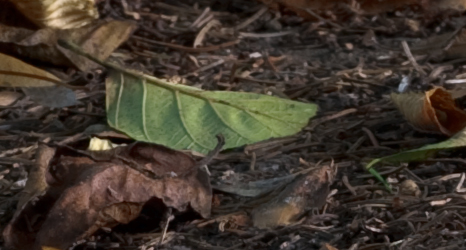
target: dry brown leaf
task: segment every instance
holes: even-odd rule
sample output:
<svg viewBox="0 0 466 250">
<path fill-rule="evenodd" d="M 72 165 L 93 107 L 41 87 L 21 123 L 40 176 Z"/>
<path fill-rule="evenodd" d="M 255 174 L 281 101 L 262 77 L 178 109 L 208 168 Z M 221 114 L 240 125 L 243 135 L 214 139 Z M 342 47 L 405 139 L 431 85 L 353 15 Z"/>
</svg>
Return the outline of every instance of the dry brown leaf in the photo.
<svg viewBox="0 0 466 250">
<path fill-rule="evenodd" d="M 451 136 L 463 129 L 466 125 L 466 112 L 456 107 L 455 103 L 450 93 L 442 88 L 438 87 L 424 93 L 401 93 L 403 94 L 392 93 L 391 96 L 392 100 L 407 120 L 412 125 L 417 129 L 424 132 L 442 133 L 446 135 Z"/>
<path fill-rule="evenodd" d="M 112 52 L 126 40 L 135 28 L 135 23 L 126 21 L 103 21 L 82 28 L 65 30 L 55 30 L 48 28 L 42 29 L 35 31 L 22 28 L 13 27 L 0 24 L 0 50 L 4 52 L 13 53 L 22 56 L 43 61 L 62 66 L 74 66 L 83 71 L 87 71 L 101 66 L 82 56 L 76 54 L 57 45 L 57 40 L 62 39 L 78 45 L 86 52 L 95 56 L 101 60 L 105 60 Z"/>
<path fill-rule="evenodd" d="M 46 190 L 48 186 L 45 179 L 47 170 L 50 162 L 55 154 L 55 149 L 42 144 L 37 148 L 35 159 L 35 163 L 30 170 L 28 174 L 28 179 L 25 187 L 21 193 L 18 200 L 17 209 L 21 209 L 26 203 L 40 195 Z"/>
<path fill-rule="evenodd" d="M 66 29 L 82 27 L 89 24 L 98 18 L 98 12 L 95 6 L 94 0 L 10 0 L 17 8 L 20 11 L 27 17 L 36 24 L 41 27 L 47 27 L 57 29 Z"/>
<path fill-rule="evenodd" d="M 184 213 L 189 207 L 205 218 L 210 215 L 212 194 L 208 174 L 200 169 L 192 158 L 185 154 L 162 146 L 143 143 L 137 143 L 129 146 L 112 149 L 113 153 L 101 155 L 97 158 L 85 157 L 71 157 L 67 156 L 56 158 L 49 168 L 46 178 L 49 187 L 43 196 L 38 197 L 33 201 L 27 203 L 22 210 L 18 210 L 14 217 L 3 232 L 5 245 L 14 249 L 26 249 L 39 250 L 43 246 L 61 249 L 67 249 L 74 242 L 89 236 L 102 227 L 112 227 L 121 223 L 128 223 L 138 216 L 143 206 L 149 205 L 155 211 L 159 211 L 160 220 L 167 208 L 171 208 Z"/>
<path fill-rule="evenodd" d="M 335 172 L 334 168 L 329 166 L 324 166 L 313 170 L 297 178 L 275 197 L 269 201 L 255 208 L 252 212 L 253 222 L 254 226 L 261 228 L 270 228 L 283 225 L 288 225 L 294 222 L 309 209 L 316 207 L 319 208 L 325 204 L 329 191 L 329 187 L 332 183 L 334 178 Z"/>
<path fill-rule="evenodd" d="M 57 83 L 62 83 L 61 80 L 52 74 L 28 64 L 13 57 L 0 53 L 0 86 L 5 87 L 21 87 L 24 93 L 30 97 L 34 101 L 42 105 L 50 107 L 55 107 L 57 108 L 70 106 L 76 104 L 76 97 L 74 92 L 70 89 L 63 86 L 58 86 Z"/>
</svg>

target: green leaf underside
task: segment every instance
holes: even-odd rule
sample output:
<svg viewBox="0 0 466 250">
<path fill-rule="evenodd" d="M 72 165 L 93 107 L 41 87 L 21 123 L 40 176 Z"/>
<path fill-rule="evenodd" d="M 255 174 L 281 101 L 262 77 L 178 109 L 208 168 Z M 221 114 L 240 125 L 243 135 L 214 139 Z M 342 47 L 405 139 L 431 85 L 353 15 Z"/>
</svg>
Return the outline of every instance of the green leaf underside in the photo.
<svg viewBox="0 0 466 250">
<path fill-rule="evenodd" d="M 449 139 L 445 141 L 437 143 L 424 146 L 420 148 L 406 151 L 402 152 L 392 155 L 372 160 L 369 164 L 366 165 L 366 169 L 370 169 L 376 164 L 380 162 L 392 163 L 407 162 L 424 160 L 430 157 L 438 151 L 440 150 L 461 147 L 466 146 L 466 129 L 462 130 Z"/>
<path fill-rule="evenodd" d="M 158 143 L 176 149 L 189 149 L 203 153 L 213 149 L 217 145 L 216 134 L 222 134 L 225 138 L 225 144 L 224 149 L 231 148 L 264 140 L 273 137 L 279 137 L 291 135 L 301 130 L 301 128 L 307 125 L 309 118 L 315 115 L 317 109 L 316 105 L 298 102 L 260 94 L 239 92 L 217 91 L 205 91 L 192 87 L 176 84 L 172 84 L 156 78 L 148 76 L 143 77 L 111 69 L 106 83 L 107 93 L 107 118 L 110 125 L 137 140 Z"/>
</svg>

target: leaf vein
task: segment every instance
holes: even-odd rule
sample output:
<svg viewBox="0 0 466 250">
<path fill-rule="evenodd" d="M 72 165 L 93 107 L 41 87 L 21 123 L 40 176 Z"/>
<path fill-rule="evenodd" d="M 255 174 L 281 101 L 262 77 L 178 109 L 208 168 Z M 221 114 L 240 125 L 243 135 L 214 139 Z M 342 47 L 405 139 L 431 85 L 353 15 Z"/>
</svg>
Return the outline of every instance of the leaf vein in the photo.
<svg viewBox="0 0 466 250">
<path fill-rule="evenodd" d="M 206 146 L 202 144 L 195 139 L 191 133 L 188 128 L 185 120 L 183 114 L 183 109 L 181 105 L 181 100 L 179 96 L 179 91 L 174 91 L 176 101 L 178 110 L 179 110 L 179 114 L 182 125 L 182 126 L 185 130 L 187 134 L 191 139 L 191 141 L 197 144 L 205 149 L 211 149 L 211 147 Z M 188 148 L 189 149 L 192 145 L 190 144 Z"/>
<path fill-rule="evenodd" d="M 147 127 L 146 114 L 147 93 L 146 79 L 142 79 L 141 84 L 142 82 L 143 89 L 142 108 L 142 119 L 143 131 L 145 136 L 148 141 L 152 141 L 148 133 Z"/>
<path fill-rule="evenodd" d="M 120 108 L 121 100 L 123 92 L 125 80 L 123 73 L 120 73 L 121 82 L 118 97 L 116 110 L 115 117 L 115 124 L 118 129 L 119 126 L 119 122 Z"/>
<path fill-rule="evenodd" d="M 238 136 L 243 138 L 249 141 L 253 141 L 253 139 L 251 139 L 243 135 L 238 131 L 227 123 L 223 118 L 214 105 L 209 99 L 207 102 L 209 105 L 213 110 L 223 124 L 237 134 L 238 134 Z"/>
</svg>

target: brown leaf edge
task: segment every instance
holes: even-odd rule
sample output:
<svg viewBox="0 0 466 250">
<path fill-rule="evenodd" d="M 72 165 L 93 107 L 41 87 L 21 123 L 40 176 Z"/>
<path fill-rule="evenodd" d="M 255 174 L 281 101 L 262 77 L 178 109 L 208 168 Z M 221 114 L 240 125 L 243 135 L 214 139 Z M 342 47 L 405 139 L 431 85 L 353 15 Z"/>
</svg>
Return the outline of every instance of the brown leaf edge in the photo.
<svg viewBox="0 0 466 250">
<path fill-rule="evenodd" d="M 6 246 L 12 249 L 28 249 L 39 250 L 44 246 L 65 249 L 70 247 L 72 243 L 90 235 L 103 226 L 110 227 L 130 221 L 138 215 L 142 206 L 150 201 L 160 208 L 172 208 L 181 212 L 191 208 L 203 217 L 210 216 L 212 193 L 208 174 L 199 168 L 194 160 L 189 156 L 181 152 L 172 150 L 163 146 L 144 143 L 136 143 L 131 145 L 114 149 L 112 153 L 98 159 L 90 157 L 74 157 L 64 156 L 55 158 L 55 162 L 49 168 L 46 179 L 49 187 L 43 196 L 27 203 L 14 217 L 5 229 L 3 233 Z M 146 170 L 150 175 L 145 174 L 135 168 Z"/>
</svg>

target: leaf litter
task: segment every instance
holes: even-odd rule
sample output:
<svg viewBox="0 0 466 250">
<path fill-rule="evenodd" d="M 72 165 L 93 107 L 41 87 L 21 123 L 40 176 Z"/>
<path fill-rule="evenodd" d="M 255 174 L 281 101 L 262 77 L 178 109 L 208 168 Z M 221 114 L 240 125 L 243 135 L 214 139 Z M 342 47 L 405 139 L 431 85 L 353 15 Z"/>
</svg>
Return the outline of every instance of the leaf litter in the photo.
<svg viewBox="0 0 466 250">
<path fill-rule="evenodd" d="M 75 242 L 91 235 L 100 228 L 106 227 L 111 228 L 121 223 L 127 224 L 138 217 L 144 205 L 150 203 L 152 210 L 159 210 L 160 220 L 168 208 L 172 208 L 179 212 L 185 212 L 189 207 L 205 218 L 210 215 L 212 194 L 208 174 L 197 166 L 195 161 L 187 155 L 161 146 L 140 143 L 108 150 L 94 151 L 93 157 L 57 156 L 53 160 L 49 157 L 54 153 L 39 151 L 37 171 L 32 171 L 40 177 L 30 176 L 28 184 L 39 186 L 32 191 L 43 191 L 21 203 L 13 219 L 7 226 L 4 232 L 5 245 L 9 248 L 18 249 L 40 249 L 44 246 L 65 249 L 69 247 Z M 31 217 L 40 217 L 38 220 L 27 222 Z M 45 147 L 42 151 L 51 151 Z M 32 189 L 26 185 L 26 191 Z M 46 164 L 52 160 L 52 164 Z"/>
<path fill-rule="evenodd" d="M 402 116 L 390 99 L 390 95 L 407 75 L 411 80 L 407 91 L 422 93 L 434 86 L 460 90 L 465 76 L 461 57 L 452 58 L 426 51 L 416 51 L 416 41 L 444 34 L 455 35 L 462 17 L 454 12 L 423 13 L 413 8 L 401 8 L 387 14 L 375 15 L 358 12 L 357 6 L 341 5 L 339 10 L 313 11 L 322 18 L 317 22 L 307 22 L 293 14 L 265 10 L 258 2 L 234 0 L 228 3 L 164 1 L 121 4 L 119 0 L 103 2 L 98 6 L 102 17 L 134 18 L 138 13 L 139 28 L 115 54 L 124 64 L 155 76 L 209 90 L 232 90 L 274 95 L 318 104 L 320 108 L 317 118 L 296 135 L 274 139 L 220 153 L 209 166 L 212 184 L 246 183 L 288 176 L 317 165 L 326 166 L 333 159 L 338 170 L 323 207 L 310 209 L 289 225 L 275 228 L 258 229 L 248 222 L 254 205 L 249 198 L 214 190 L 211 219 L 171 221 L 165 235 L 162 230 L 141 232 L 131 229 L 124 231 L 103 229 L 80 242 L 77 248 L 128 249 L 148 248 L 171 249 L 389 249 L 441 248 L 460 249 L 464 246 L 464 200 L 462 170 L 464 153 L 460 150 L 441 152 L 435 157 L 420 162 L 384 164 L 376 169 L 392 186 L 394 193 L 389 193 L 363 167 L 373 159 L 443 141 L 446 137 L 416 131 Z M 75 137 L 89 126 L 105 122 L 103 81 L 91 82 L 89 91 L 81 92 L 83 103 L 68 109 L 48 110 L 22 98 L 0 110 L 2 132 L 0 136 L 3 153 L 1 159 L 2 225 L 6 225 L 14 211 L 16 195 L 20 192 L 33 158 L 34 144 L 39 140 L 68 144 L 86 142 L 85 137 Z M 221 26 L 201 31 L 211 19 L 218 20 Z M 409 59 L 399 39 L 405 40 L 412 53 Z M 455 100 L 459 108 L 464 107 L 464 97 Z M 418 66 L 413 67 L 413 57 Z"/>
</svg>

